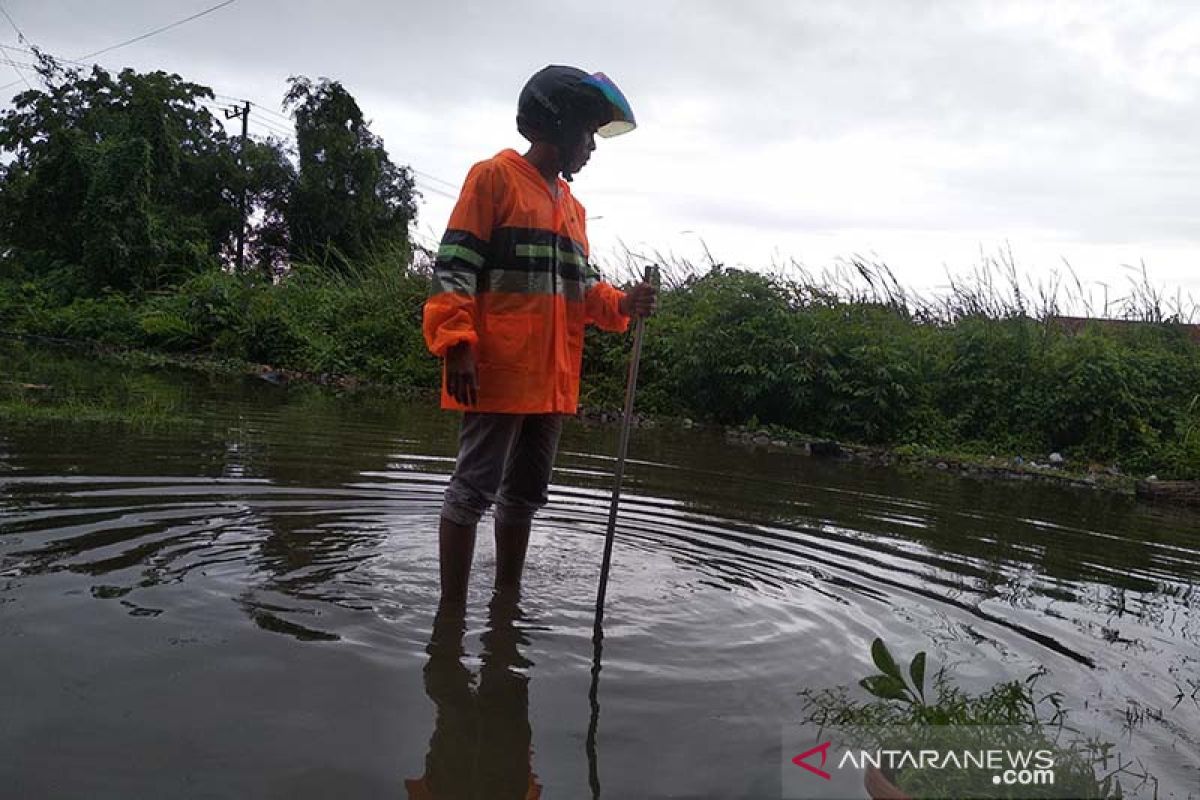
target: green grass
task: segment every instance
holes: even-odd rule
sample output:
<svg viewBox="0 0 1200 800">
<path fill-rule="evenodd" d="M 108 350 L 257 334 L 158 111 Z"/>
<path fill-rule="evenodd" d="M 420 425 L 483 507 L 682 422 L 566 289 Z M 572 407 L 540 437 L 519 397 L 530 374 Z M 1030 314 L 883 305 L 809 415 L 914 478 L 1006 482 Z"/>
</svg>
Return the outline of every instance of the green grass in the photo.
<svg viewBox="0 0 1200 800">
<path fill-rule="evenodd" d="M 1040 691 L 1039 683 L 1046 671 L 1036 671 L 1023 680 L 1001 681 L 978 693 L 969 693 L 957 686 L 943 667 L 927 678 L 925 652 L 917 653 L 904 669 L 899 665 L 881 639 L 876 638 L 870 651 L 878 672 L 859 681 L 871 699 L 853 698 L 847 686 L 802 691 L 802 723 L 837 733 L 858 749 L 933 750 L 973 750 L 1048 751 L 1054 754 L 1054 784 L 1049 786 L 997 786 L 992 783 L 992 771 L 971 769 L 923 769 L 906 765 L 885 773 L 890 781 L 914 798 L 980 796 L 1033 798 L 1037 797 L 1122 798 L 1130 785 L 1137 787 L 1156 784 L 1153 776 L 1122 760 L 1112 744 L 1073 728 L 1061 693 Z"/>
<path fill-rule="evenodd" d="M 12 425 L 54 423 L 122 425 L 143 429 L 160 429 L 194 425 L 194 420 L 152 408 L 142 409 L 118 408 L 75 400 L 50 404 L 25 402 L 14 400 L 2 400 L 0 404 L 0 420 Z"/>
<path fill-rule="evenodd" d="M 11 381 L 0 382 L 0 420 L 9 425 L 86 424 L 126 426 L 141 430 L 159 430 L 192 427 L 198 424 L 198 420 L 183 410 L 183 402 L 169 386 L 148 376 L 124 376 L 113 380 L 100 391 L 87 388 L 89 384 L 60 374 L 54 384 Z"/>
<path fill-rule="evenodd" d="M 1161 478 L 1200 478 L 1200 350 L 1173 322 L 1195 315 L 1180 299 L 1172 304 L 1144 278 L 1124 297 L 1095 309 L 1076 280 L 1033 284 L 1018 277 L 1011 261 L 993 260 L 937 296 L 922 296 L 901 287 L 885 266 L 854 260 L 815 276 L 792 264 L 763 274 L 668 260 L 659 312 L 647 325 L 637 403 L 640 413 L 730 425 L 753 425 L 870 446 L 1042 461 L 1057 451 L 1083 474 L 1091 464 L 1118 465 L 1125 475 L 1157 474 Z M 426 351 L 420 324 L 430 275 L 405 252 L 387 252 L 355 264 L 300 265 L 280 284 L 215 271 L 194 277 L 166 293 L 85 297 L 69 291 L 69 279 L 53 274 L 0 281 L 0 330 L 93 342 L 133 359 L 177 359 L 213 369 L 260 363 L 314 377 L 342 375 L 409 391 L 436 390 L 441 367 Z M 610 409 L 621 407 L 631 338 L 590 330 L 585 338 L 582 404 Z M 1106 313 L 1146 322 L 1125 330 L 1093 325 L 1075 334 L 1052 322 L 1064 307 L 1079 313 Z M 633 257 L 609 276 L 616 281 L 637 272 Z"/>
</svg>

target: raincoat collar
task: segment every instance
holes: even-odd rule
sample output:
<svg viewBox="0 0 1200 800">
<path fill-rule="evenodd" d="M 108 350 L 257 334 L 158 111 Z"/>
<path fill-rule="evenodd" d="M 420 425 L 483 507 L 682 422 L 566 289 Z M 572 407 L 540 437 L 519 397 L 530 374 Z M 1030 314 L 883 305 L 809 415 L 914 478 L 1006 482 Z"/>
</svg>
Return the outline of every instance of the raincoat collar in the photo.
<svg viewBox="0 0 1200 800">
<path fill-rule="evenodd" d="M 570 195 L 570 188 L 568 183 L 559 176 L 555 178 L 558 189 L 558 197 L 554 198 L 549 186 L 540 172 L 520 154 L 515 150 L 510 148 L 501 151 L 497 156 L 514 165 L 516 169 L 520 170 L 533 179 L 546 190 L 546 194 L 557 200 L 564 199 Z"/>
</svg>

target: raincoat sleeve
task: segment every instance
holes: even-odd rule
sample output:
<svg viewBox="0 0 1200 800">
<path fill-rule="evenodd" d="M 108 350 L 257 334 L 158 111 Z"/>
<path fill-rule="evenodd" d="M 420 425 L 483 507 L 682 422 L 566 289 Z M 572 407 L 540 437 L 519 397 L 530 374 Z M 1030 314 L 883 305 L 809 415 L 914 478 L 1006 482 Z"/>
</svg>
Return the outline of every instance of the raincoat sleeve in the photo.
<svg viewBox="0 0 1200 800">
<path fill-rule="evenodd" d="M 499 197 L 502 188 L 496 168 L 487 161 L 471 167 L 439 248 L 434 266 L 431 295 L 425 303 L 423 317 L 423 331 L 428 350 L 438 357 L 444 357 L 448 348 L 465 341 L 474 345 L 478 343 L 477 322 L 477 291 L 479 275 L 485 264 Z"/>
<path fill-rule="evenodd" d="M 625 293 L 611 285 L 599 280 L 589 268 L 589 275 L 585 297 L 585 324 L 594 324 L 604 330 L 615 332 L 625 332 L 628 328 L 630 318 L 619 311 L 619 304 Z"/>
</svg>

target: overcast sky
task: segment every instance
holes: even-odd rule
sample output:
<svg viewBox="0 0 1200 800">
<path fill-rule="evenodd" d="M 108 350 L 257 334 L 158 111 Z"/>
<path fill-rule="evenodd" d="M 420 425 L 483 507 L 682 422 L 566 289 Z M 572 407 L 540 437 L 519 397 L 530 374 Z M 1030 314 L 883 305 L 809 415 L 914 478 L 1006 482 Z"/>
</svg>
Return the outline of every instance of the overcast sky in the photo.
<svg viewBox="0 0 1200 800">
<path fill-rule="evenodd" d="M 1108 282 L 1118 294 L 1127 284 L 1127 265 L 1145 261 L 1156 284 L 1184 287 L 1200 300 L 1200 107 L 1200 6 L 1194 3 L 1082 2 L 783 2 L 779 1 L 401 2 L 394 0 L 237 0 L 219 11 L 98 58 L 104 66 L 168 69 L 229 96 L 245 97 L 276 110 L 290 74 L 335 77 L 355 95 L 395 161 L 415 167 L 426 190 L 418 227 L 427 238 L 440 238 L 458 185 L 471 163 L 522 143 L 514 124 L 516 97 L 527 76 L 548 63 L 570 64 L 610 75 L 630 99 L 640 127 L 628 135 L 603 141 L 573 187 L 588 210 L 593 253 L 602 259 L 623 241 L 633 248 L 699 256 L 701 239 L 726 264 L 760 267 L 792 257 L 818 270 L 839 258 L 868 253 L 890 264 L 903 283 L 929 288 L 1006 246 L 1036 279 L 1068 260 L 1085 282 Z M 59 56 L 77 58 L 201 11 L 219 0 L 0 0 L 28 40 Z M 284 120 L 254 111 L 251 130 L 262 134 Z M 18 46 L 13 26 L 0 19 L 0 44 Z"/>
</svg>

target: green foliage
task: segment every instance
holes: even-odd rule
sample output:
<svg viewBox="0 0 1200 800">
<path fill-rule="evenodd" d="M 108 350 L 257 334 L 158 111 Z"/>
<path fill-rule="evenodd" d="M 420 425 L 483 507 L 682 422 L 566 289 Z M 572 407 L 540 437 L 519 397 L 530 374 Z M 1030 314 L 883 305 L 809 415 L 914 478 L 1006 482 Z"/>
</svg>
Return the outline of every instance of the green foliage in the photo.
<svg viewBox="0 0 1200 800">
<path fill-rule="evenodd" d="M 926 655 L 924 651 L 917 653 L 910 663 L 908 672 L 912 682 L 911 686 L 906 682 L 905 678 L 883 640 L 877 637 L 872 644 L 871 651 L 872 659 L 881 674 L 866 677 L 860 681 L 860 685 L 873 695 L 882 699 L 900 700 L 909 703 L 925 703 L 925 671 Z"/>
<path fill-rule="evenodd" d="M 1200 349 L 1172 325 L 1095 326 L 1076 332 L 1018 315 L 933 320 L 912 316 L 892 302 L 846 301 L 783 277 L 716 268 L 703 276 L 690 275 L 663 290 L 657 314 L 647 321 L 638 393 L 638 411 L 794 431 L 853 442 L 882 444 L 913 453 L 1022 454 L 1031 462 L 1058 450 L 1075 465 L 1115 461 L 1127 474 L 1200 479 Z M 8 279 L 0 281 L 0 326 L 7 330 L 257 362 L 312 373 L 352 374 L 368 380 L 431 389 L 437 386 L 439 365 L 426 351 L 420 324 L 429 277 L 412 267 L 408 246 L 397 244 L 356 259 L 328 247 L 323 263 L 298 264 L 278 283 L 257 270 L 241 276 L 215 269 L 189 277 L 171 291 L 134 294 L 84 292 L 82 269 L 60 259 L 28 270 L 19 259 L 7 262 Z M 590 329 L 585 336 L 582 404 L 615 409 L 622 405 L 632 338 Z"/>
<path fill-rule="evenodd" d="M 405 250 L 392 250 L 356 264 L 336 268 L 299 264 L 291 276 L 276 285 L 253 273 L 238 275 L 222 271 L 204 272 L 182 283 L 175 291 L 145 295 L 139 300 L 117 293 L 75 299 L 58 306 L 53 293 L 36 282 L 0 282 L 0 326 L 9 331 L 251 361 L 303 372 L 351 375 L 377 382 L 411 386 L 435 386 L 439 372 L 437 361 L 426 352 L 421 329 L 422 308 L 428 293 L 428 277 L 410 270 Z"/>
<path fill-rule="evenodd" d="M 274 139 L 259 142 L 252 139 L 247 143 L 243 156 L 244 172 L 243 176 L 248 208 L 251 212 L 251 223 L 246 227 L 246 264 L 253 267 L 265 277 L 269 279 L 286 270 L 289 259 L 290 233 L 287 226 L 286 213 L 297 179 L 297 173 L 282 143 Z M 236 257 L 230 243 L 227 261 L 233 262 Z"/>
<path fill-rule="evenodd" d="M 702 277 L 692 276 L 664 292 L 658 314 L 648 322 L 638 404 L 642 410 L 755 426 L 780 425 L 809 434 L 857 442 L 1024 454 L 1031 460 L 1059 450 L 1075 461 L 1117 462 L 1128 471 L 1175 477 L 1200 477 L 1200 401 L 1193 402 L 1200 379 L 1200 349 L 1170 326 L 1093 327 L 1078 334 L 1019 315 L 962 317 L 949 322 L 916 319 L 893 303 L 872 301 L 848 302 L 780 277 L 717 268 Z M 585 401 L 619 406 L 629 341 L 589 333 L 585 351 Z"/>
<path fill-rule="evenodd" d="M 993 797 L 1049 797 L 1116 798 L 1124 796 L 1121 779 L 1140 785 L 1153 783 L 1154 777 L 1122 766 L 1112 769 L 1113 745 L 1071 729 L 1061 693 L 1038 694 L 1037 683 L 1046 673 L 1039 669 L 1023 680 L 1001 681 L 974 695 L 955 685 L 944 668 L 936 671 L 926 693 L 925 652 L 916 653 L 909 665 L 909 684 L 884 642 L 876 637 L 871 646 L 872 660 L 881 673 L 866 677 L 859 683 L 874 699 L 864 701 L 850 697 L 846 687 L 803 691 L 803 721 L 855 741 L 855 745 L 908 752 L 992 749 L 1029 752 L 1043 749 L 1054 753 L 1054 784 L 1004 787 L 994 783 L 991 770 L 959 769 L 928 769 L 902 765 L 886 777 L 913 798 L 978 796 L 981 786 Z"/>
<path fill-rule="evenodd" d="M 17 95 L 13 108 L 0 113 L 0 148 L 12 157 L 0 174 L 0 238 L 8 247 L 0 272 L 42 277 L 71 265 L 75 292 L 92 294 L 107 288 L 129 292 L 174 286 L 199 273 L 233 262 L 243 194 L 248 208 L 247 262 L 270 278 L 284 269 L 290 256 L 327 261 L 335 251 L 356 260 L 406 241 L 408 224 L 416 217 L 415 184 L 410 170 L 391 163 L 379 137 L 371 133 L 355 100 L 337 82 L 293 79 L 286 100 L 297 120 L 298 170 L 281 141 L 232 138 L 205 104 L 214 101 L 211 89 L 163 72 L 140 73 L 127 68 L 116 75 L 96 66 L 87 75 L 43 58 L 39 73 L 45 86 Z"/>
<path fill-rule="evenodd" d="M 404 251 L 389 251 L 357 264 L 333 268 L 321 265 L 302 265 L 285 281 L 269 291 L 259 291 L 253 294 L 242 325 L 247 359 L 317 373 L 351 374 L 373 381 L 404 385 L 435 385 L 439 365 L 425 350 L 420 324 L 424 301 L 428 294 L 428 278 L 410 271 Z"/>
<path fill-rule="evenodd" d="M 172 284 L 214 266 L 221 246 L 230 240 L 240 220 L 236 197 L 228 188 L 239 185 L 236 152 L 227 135 L 200 101 L 212 98 L 211 90 L 163 72 L 140 73 L 128 68 L 115 75 L 95 66 L 89 75 L 60 69 L 48 61 L 40 70 L 46 88 L 19 93 L 12 108 L 0 113 L 0 146 L 12 159 L 0 178 L 0 235 L 32 274 L 46 274 L 61 264 L 79 265 L 82 287 L 91 292 L 107 288 L 123 291 L 149 289 Z"/>
<path fill-rule="evenodd" d="M 420 319 L 428 279 L 412 269 L 407 233 L 416 212 L 413 174 L 392 162 L 352 96 L 336 81 L 292 77 L 284 102 L 296 121 L 297 149 L 291 154 L 278 140 L 240 142 L 208 111 L 212 90 L 164 72 L 69 70 L 39 55 L 42 88 L 21 92 L 0 116 L 0 326 L 7 331 L 255 361 L 310 372 L 352 373 L 371 380 L 434 387 L 439 365 L 425 351 Z M 1144 273 L 1119 306 L 1142 325 L 1068 330 L 1050 323 L 1058 308 L 1057 284 L 1025 286 L 1009 256 L 987 261 L 973 280 L 951 279 L 951 293 L 929 300 L 904 290 L 885 266 L 854 259 L 818 278 L 727 269 L 714 262 L 704 275 L 684 263 L 670 267 L 658 314 L 647 323 L 638 402 L 641 411 L 782 428 L 861 443 L 1043 456 L 1056 449 L 1073 461 L 1115 461 L 1128 472 L 1200 478 L 1200 348 L 1163 320 L 1185 317 L 1183 308 L 1170 309 Z M 590 331 L 585 335 L 583 403 L 613 408 L 622 405 L 631 338 Z M 230 274 L 243 194 L 250 210 L 247 275 Z"/>
<path fill-rule="evenodd" d="M 4 345 L 5 375 L 0 377 L 0 422 L 11 425 L 96 424 L 133 426 L 144 430 L 195 426 L 198 420 L 184 412 L 186 397 L 178 381 L 148 373 L 98 369 L 93 361 L 63 355 L 53 350 L 27 348 L 9 342 Z"/>
<path fill-rule="evenodd" d="M 291 238 L 292 254 L 298 258 L 336 265 L 365 257 L 376 250 L 394 247 L 407 241 L 408 224 L 416 217 L 415 182 L 410 169 L 392 164 L 380 138 L 371 132 L 356 101 L 339 82 L 323 79 L 315 84 L 306 77 L 292 77 L 284 105 L 291 109 L 296 121 L 299 176 L 284 211 Z"/>
<path fill-rule="evenodd" d="M 666 294 L 661 301 L 662 314 L 652 322 L 647 334 L 647 361 L 657 361 L 662 368 L 660 379 L 671 385 L 675 397 L 667 396 L 668 402 L 681 396 L 719 422 L 736 422 L 755 414 L 765 422 L 782 422 L 794 418 L 799 399 L 789 390 L 798 385 L 797 374 L 802 368 L 795 357 L 794 341 L 786 334 L 791 315 L 786 290 L 771 277 L 755 273 L 731 271 L 715 272 L 691 282 L 682 290 Z"/>
<path fill-rule="evenodd" d="M 941 331 L 940 373 L 945 376 L 936 395 L 937 410 L 947 420 L 955 440 L 999 443 L 1006 450 L 1032 449 L 1036 452 L 1050 446 L 1038 429 L 1030 430 L 1030 422 L 1045 417 L 1047 399 L 1043 392 L 1047 369 L 1048 331 L 1034 321 L 1020 316 L 995 320 L 973 315 L 958 321 L 952 329 Z"/>
</svg>

